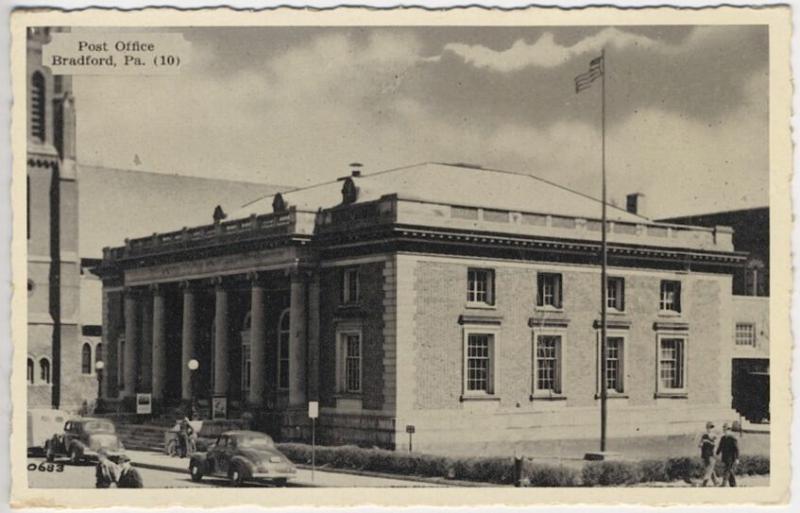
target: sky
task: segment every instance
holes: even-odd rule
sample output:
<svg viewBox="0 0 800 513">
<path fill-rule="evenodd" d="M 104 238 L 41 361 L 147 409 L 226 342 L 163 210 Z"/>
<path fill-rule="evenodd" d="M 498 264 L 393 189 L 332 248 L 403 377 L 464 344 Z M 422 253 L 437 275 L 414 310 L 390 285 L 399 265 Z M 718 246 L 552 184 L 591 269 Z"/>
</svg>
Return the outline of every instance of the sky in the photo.
<svg viewBox="0 0 800 513">
<path fill-rule="evenodd" d="M 589 61 L 606 48 L 606 143 L 609 199 L 622 205 L 627 192 L 645 193 L 645 215 L 655 218 L 768 205 L 768 32 L 765 26 L 631 26 L 621 27 L 280 27 L 179 29 L 191 46 L 190 62 L 178 76 L 78 76 L 74 82 L 78 119 L 78 159 L 84 164 L 293 186 L 308 185 L 346 175 L 351 162 L 362 162 L 365 173 L 422 162 L 462 162 L 536 175 L 594 196 L 600 195 L 601 144 L 600 83 L 576 95 L 573 77 L 588 70 Z"/>
</svg>

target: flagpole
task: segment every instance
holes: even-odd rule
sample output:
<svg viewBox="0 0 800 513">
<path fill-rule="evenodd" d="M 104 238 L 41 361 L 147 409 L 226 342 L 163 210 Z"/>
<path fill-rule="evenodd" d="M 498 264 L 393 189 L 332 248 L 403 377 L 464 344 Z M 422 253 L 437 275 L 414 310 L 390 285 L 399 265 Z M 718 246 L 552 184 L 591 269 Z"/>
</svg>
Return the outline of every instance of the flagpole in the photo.
<svg viewBox="0 0 800 513">
<path fill-rule="evenodd" d="M 607 361 L 606 357 L 607 349 L 607 229 L 607 216 L 606 159 L 606 136 L 605 132 L 606 100 L 605 88 L 606 80 L 606 70 L 605 51 L 604 47 L 601 51 L 602 74 L 601 93 L 601 135 L 602 157 L 602 206 L 601 279 L 601 341 L 600 356 L 601 364 L 600 375 L 601 429 L 600 452 L 606 452 L 607 423 Z"/>
</svg>

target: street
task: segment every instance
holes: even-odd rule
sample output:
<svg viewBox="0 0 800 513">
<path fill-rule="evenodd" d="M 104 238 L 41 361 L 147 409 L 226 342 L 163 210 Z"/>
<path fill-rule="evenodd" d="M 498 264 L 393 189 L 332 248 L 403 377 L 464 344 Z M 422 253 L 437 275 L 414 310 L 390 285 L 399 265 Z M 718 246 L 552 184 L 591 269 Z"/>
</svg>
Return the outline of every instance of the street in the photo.
<svg viewBox="0 0 800 513">
<path fill-rule="evenodd" d="M 52 467 L 53 471 L 48 471 L 48 465 L 43 458 L 28 458 L 28 483 L 30 488 L 95 488 L 95 464 L 73 465 L 64 460 L 58 462 Z M 227 480 L 207 477 L 198 483 L 192 481 L 187 471 L 183 474 L 177 472 L 138 468 L 144 484 L 145 488 L 174 488 L 224 486 L 229 486 Z M 247 486 L 259 486 L 270 487 L 270 485 L 253 484 Z M 43 471 L 39 469 L 39 465 L 43 463 Z M 289 486 L 298 486 L 290 483 Z M 31 470 L 35 466 L 35 470 Z"/>
</svg>

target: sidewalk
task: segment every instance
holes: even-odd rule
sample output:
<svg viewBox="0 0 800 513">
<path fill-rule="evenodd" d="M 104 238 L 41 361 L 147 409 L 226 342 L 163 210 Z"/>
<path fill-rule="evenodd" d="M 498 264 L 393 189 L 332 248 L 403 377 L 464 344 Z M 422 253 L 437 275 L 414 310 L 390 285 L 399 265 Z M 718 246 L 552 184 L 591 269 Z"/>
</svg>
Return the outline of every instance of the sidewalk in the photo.
<svg viewBox="0 0 800 513">
<path fill-rule="evenodd" d="M 312 474 L 311 469 L 298 466 L 297 477 L 289 482 L 294 485 L 313 487 L 426 487 L 461 486 L 459 482 L 437 483 L 428 480 L 408 478 L 409 479 L 372 475 L 368 475 L 329 471 L 316 469 L 312 481 Z M 156 452 L 136 450 L 127 450 L 126 452 L 136 467 L 186 474 L 188 476 L 189 458 L 172 457 Z"/>
</svg>

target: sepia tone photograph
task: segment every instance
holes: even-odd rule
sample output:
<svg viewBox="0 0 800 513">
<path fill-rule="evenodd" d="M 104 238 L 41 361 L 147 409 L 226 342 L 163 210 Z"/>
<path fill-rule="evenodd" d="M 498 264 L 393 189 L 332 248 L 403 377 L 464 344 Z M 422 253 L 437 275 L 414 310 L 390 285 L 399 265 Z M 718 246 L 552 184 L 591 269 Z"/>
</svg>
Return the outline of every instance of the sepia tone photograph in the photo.
<svg viewBox="0 0 800 513">
<path fill-rule="evenodd" d="M 770 456 L 788 452 L 788 365 L 769 366 L 777 344 L 789 355 L 788 317 L 775 324 L 774 294 L 788 292 L 788 244 L 789 203 L 773 181 L 792 172 L 788 160 L 777 170 L 774 147 L 788 138 L 788 105 L 776 117 L 770 91 L 787 78 L 788 59 L 776 66 L 775 23 L 752 18 L 663 23 L 639 13 L 571 22 L 537 24 L 530 15 L 494 24 L 473 17 L 446 26 L 422 14 L 411 23 L 395 23 L 384 13 L 359 24 L 340 17 L 293 13 L 286 24 L 211 23 L 97 23 L 104 18 L 17 18 L 16 92 L 15 136 L 23 142 L 14 177 L 27 173 L 14 205 L 16 242 L 27 234 L 14 263 L 27 288 L 15 341 L 14 392 L 16 448 L 26 444 L 13 472 L 30 498 L 47 489 L 224 489 L 225 504 L 238 504 L 236 494 L 267 498 L 296 488 L 443 489 L 459 494 L 549 488 L 620 489 L 623 503 L 654 489 L 704 489 L 720 502 L 745 502 L 733 487 L 767 490 L 788 483 L 788 462 Z"/>
</svg>

